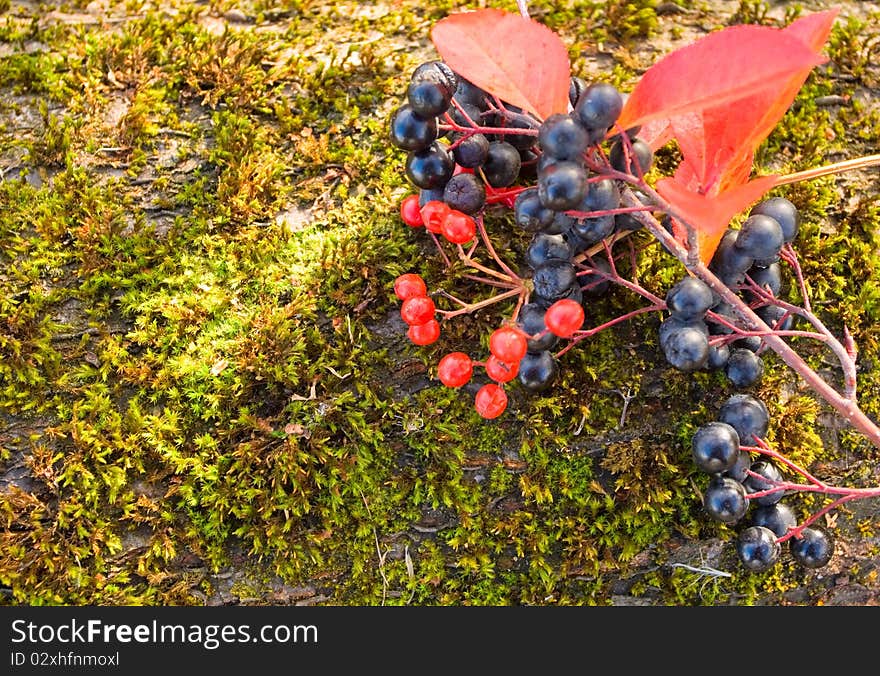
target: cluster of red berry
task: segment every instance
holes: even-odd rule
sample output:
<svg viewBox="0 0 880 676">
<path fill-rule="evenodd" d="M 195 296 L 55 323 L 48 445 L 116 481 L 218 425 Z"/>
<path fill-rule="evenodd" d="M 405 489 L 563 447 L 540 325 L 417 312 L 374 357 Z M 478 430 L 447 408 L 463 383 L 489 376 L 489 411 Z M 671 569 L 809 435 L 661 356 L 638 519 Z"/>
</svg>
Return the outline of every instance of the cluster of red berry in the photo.
<svg viewBox="0 0 880 676">
<path fill-rule="evenodd" d="M 471 216 L 449 206 L 446 202 L 439 200 L 432 200 L 419 207 L 419 196 L 415 194 L 410 194 L 401 203 L 400 211 L 402 220 L 412 228 L 425 227 L 429 232 L 441 235 L 448 241 L 454 244 L 465 244 L 471 242 L 476 234 L 476 223 Z"/>
<path fill-rule="evenodd" d="M 436 307 L 434 302 L 427 292 L 427 287 L 422 277 L 414 273 L 406 273 L 395 279 L 394 290 L 396 296 L 403 302 L 400 309 L 401 317 L 409 326 L 407 335 L 414 344 L 422 346 L 432 344 L 440 337 L 440 326 L 436 318 Z"/>
</svg>

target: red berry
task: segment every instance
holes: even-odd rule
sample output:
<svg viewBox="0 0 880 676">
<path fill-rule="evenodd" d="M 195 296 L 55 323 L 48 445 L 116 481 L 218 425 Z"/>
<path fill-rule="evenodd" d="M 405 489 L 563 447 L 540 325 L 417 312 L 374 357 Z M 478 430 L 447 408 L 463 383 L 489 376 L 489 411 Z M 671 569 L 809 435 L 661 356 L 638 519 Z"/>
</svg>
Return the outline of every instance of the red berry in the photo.
<svg viewBox="0 0 880 676">
<path fill-rule="evenodd" d="M 442 225 L 448 214 L 450 213 L 451 209 L 446 203 L 440 200 L 430 200 L 421 209 L 420 213 L 425 227 L 429 231 L 436 234 L 440 234 L 442 230 Z"/>
<path fill-rule="evenodd" d="M 561 299 L 552 304 L 545 312 L 544 321 L 548 330 L 559 337 L 569 338 L 582 326 L 585 319 L 584 309 L 577 301 L 570 299 Z"/>
<path fill-rule="evenodd" d="M 508 398 L 504 390 L 498 385 L 493 383 L 489 383 L 482 386 L 478 391 L 475 397 L 475 407 L 480 416 L 487 419 L 494 419 L 503 413 L 507 406 Z"/>
<path fill-rule="evenodd" d="M 420 325 L 434 319 L 436 309 L 433 300 L 427 296 L 414 296 L 403 301 L 400 310 L 401 317 L 408 325 Z"/>
<path fill-rule="evenodd" d="M 438 363 L 438 376 L 442 383 L 449 387 L 459 387 L 467 383 L 471 378 L 473 371 L 473 363 L 470 357 L 466 354 L 462 352 L 454 352 L 444 356 Z"/>
<path fill-rule="evenodd" d="M 423 324 L 417 325 L 411 325 L 407 331 L 407 335 L 414 344 L 422 346 L 428 345 L 433 343 L 439 338 L 440 332 L 440 324 L 434 319 Z"/>
<path fill-rule="evenodd" d="M 401 300 L 406 300 L 413 297 L 427 295 L 427 288 L 425 283 L 420 275 L 413 273 L 406 273 L 398 276 L 394 283 L 394 291 L 396 296 Z"/>
<path fill-rule="evenodd" d="M 519 330 L 510 326 L 497 328 L 491 335 L 489 341 L 489 347 L 491 354 L 501 361 L 507 364 L 511 364 L 518 363 L 526 353 L 528 345 L 526 336 Z"/>
<path fill-rule="evenodd" d="M 486 374 L 493 380 L 500 383 L 508 382 L 517 376 L 519 367 L 519 362 L 515 362 L 511 365 L 498 360 L 493 354 L 485 363 Z"/>
<path fill-rule="evenodd" d="M 420 227 L 424 225 L 420 211 L 419 198 L 418 194 L 410 194 L 401 201 L 400 208 L 400 214 L 403 221 L 409 226 L 415 228 Z"/>
<path fill-rule="evenodd" d="M 441 233 L 448 241 L 458 244 L 464 244 L 473 240 L 476 233 L 476 225 L 474 219 L 470 216 L 458 210 L 451 210 L 444 220 L 441 227 Z"/>
</svg>

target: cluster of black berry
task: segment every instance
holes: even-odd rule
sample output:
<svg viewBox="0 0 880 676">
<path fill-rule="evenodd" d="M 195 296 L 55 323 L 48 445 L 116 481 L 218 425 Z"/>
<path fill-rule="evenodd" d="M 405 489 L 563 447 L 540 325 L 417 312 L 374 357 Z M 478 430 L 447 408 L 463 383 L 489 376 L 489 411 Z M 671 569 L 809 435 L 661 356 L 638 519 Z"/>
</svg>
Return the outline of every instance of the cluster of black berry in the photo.
<svg viewBox="0 0 880 676">
<path fill-rule="evenodd" d="M 805 567 L 816 568 L 827 565 L 833 553 L 833 541 L 826 530 L 813 526 L 798 528 L 798 520 L 792 508 L 783 501 L 786 491 L 779 487 L 783 479 L 781 472 L 771 459 L 754 460 L 744 446 L 753 446 L 766 435 L 769 423 L 768 411 L 763 402 L 751 395 L 742 393 L 731 396 L 720 409 L 718 419 L 699 427 L 692 438 L 692 457 L 697 467 L 712 476 L 704 493 L 704 509 L 713 518 L 728 525 L 741 524 L 751 505 L 755 505 L 747 525 L 737 534 L 736 551 L 744 566 L 754 572 L 762 572 L 770 568 L 779 558 L 781 551 L 780 539 L 787 535 L 792 558 Z M 795 537 L 789 534 L 790 529 L 797 529 Z"/>
<path fill-rule="evenodd" d="M 571 300 L 582 306 L 586 298 L 599 296 L 609 288 L 610 265 L 602 258 L 590 256 L 587 250 L 619 230 L 636 230 L 642 226 L 627 213 L 615 213 L 622 201 L 618 182 L 588 169 L 588 160 L 625 172 L 647 172 L 654 158 L 650 147 L 629 130 L 625 138 L 613 135 L 607 156 L 599 150 L 622 110 L 624 98 L 614 86 L 571 77 L 568 112 L 555 114 L 542 121 L 515 106 L 497 99 L 453 71 L 443 61 L 432 61 L 419 65 L 411 75 L 406 102 L 393 113 L 390 137 L 396 146 L 407 151 L 406 175 L 419 192 L 406 198 L 401 206 L 402 218 L 412 227 L 422 226 L 454 243 L 465 244 L 476 235 L 466 218 L 479 216 L 501 194 L 513 210 L 513 223 L 518 232 L 532 235 L 525 252 L 526 275 L 532 282 L 530 301 L 521 307 L 516 324 L 528 338 L 528 349 L 518 366 L 518 381 L 532 393 L 548 389 L 559 371 L 553 351 L 560 336 L 546 329 L 545 314 L 559 300 Z"/>
<path fill-rule="evenodd" d="M 660 343 L 668 362 L 677 369 L 687 372 L 703 369 L 722 370 L 736 387 L 743 388 L 756 384 L 763 375 L 764 365 L 760 352 L 763 342 L 756 334 L 725 342 L 713 337 L 733 334 L 737 321 L 731 308 L 723 302 L 701 281 L 692 277 L 685 277 L 668 292 L 666 300 L 670 315 L 660 326 Z M 779 260 L 783 245 L 794 240 L 799 229 L 800 217 L 793 203 L 782 197 L 772 197 L 754 207 L 739 229 L 728 228 L 709 265 L 711 271 L 729 288 L 751 304 L 757 314 L 772 330 L 791 330 L 794 317 L 783 307 L 772 302 L 782 289 L 782 271 Z M 764 297 L 756 293 L 752 284 L 766 292 Z"/>
</svg>

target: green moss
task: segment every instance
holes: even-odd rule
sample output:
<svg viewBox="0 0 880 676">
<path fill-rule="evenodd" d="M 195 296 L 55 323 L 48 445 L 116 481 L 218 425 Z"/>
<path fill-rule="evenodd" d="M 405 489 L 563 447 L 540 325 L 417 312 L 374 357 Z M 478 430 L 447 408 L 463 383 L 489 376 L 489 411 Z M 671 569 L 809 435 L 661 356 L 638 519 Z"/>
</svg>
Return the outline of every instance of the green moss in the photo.
<svg viewBox="0 0 880 676">
<path fill-rule="evenodd" d="M 513 384 L 505 416 L 486 422 L 473 409 L 475 382 L 453 391 L 435 380 L 436 362 L 443 353 L 463 349 L 479 360 L 487 356 L 487 334 L 514 308 L 512 301 L 446 324 L 438 344 L 418 349 L 405 339 L 391 285 L 400 272 L 420 271 L 432 287 L 478 300 L 489 293 L 455 266 L 446 271 L 425 233 L 401 226 L 396 208 L 411 189 L 403 175 L 403 155 L 386 142 L 387 123 L 414 66 L 433 55 L 427 35 L 433 21 L 470 3 L 404 3 L 387 12 L 365 6 L 261 1 L 178 5 L 176 13 L 140 7 L 136 16 L 108 30 L 9 18 L 0 28 L 2 107 L 25 121 L 21 131 L 2 130 L 0 154 L 16 167 L 0 186 L 0 411 L 23 431 L 0 434 L 0 463 L 27 466 L 34 485 L 4 492 L 0 579 L 19 604 L 194 604 L 219 591 L 212 575 L 226 565 L 237 570 L 232 593 L 265 601 L 274 582 L 316 585 L 331 603 L 439 605 L 607 605 L 623 580 L 632 594 L 671 604 L 755 603 L 776 600 L 804 580 L 788 565 L 763 576 L 712 576 L 669 565 L 676 548 L 716 537 L 728 544 L 721 567 L 737 570 L 729 549 L 732 529 L 705 521 L 698 495 L 708 478 L 694 472 L 687 447 L 694 429 L 712 418 L 731 388 L 720 373 L 678 374 L 659 359 L 656 314 L 645 314 L 579 344 L 560 358 L 561 376 L 549 391 L 534 395 Z M 798 248 L 815 302 L 835 332 L 848 326 L 868 364 L 878 349 L 877 197 L 865 185 L 826 178 L 779 188 L 805 215 Z M 870 36 L 847 22 L 835 31 L 830 53 L 855 79 L 842 84 L 829 69 L 816 71 L 756 160 L 761 171 L 792 172 L 877 142 L 877 112 L 865 104 L 830 110 L 814 99 L 871 82 Z M 629 51 L 669 27 L 654 2 L 545 2 L 531 7 L 570 44 L 576 72 L 601 44 L 614 55 L 606 77 L 622 87 L 632 83 L 640 65 Z M 817 430 L 824 410 L 805 393 L 772 406 L 772 440 L 805 465 L 874 454 L 855 434 L 839 433 L 837 451 L 826 449 Z M 682 270 L 639 232 L 636 271 L 643 284 L 661 296 Z M 597 324 L 640 307 L 641 299 L 620 288 L 589 303 L 588 321 Z M 501 233 L 510 218 L 490 215 L 503 258 L 518 266 L 529 235 Z M 761 391 L 768 403 L 792 381 L 784 365 L 770 359 Z M 878 414 L 876 368 L 860 372 L 865 411 Z M 252 24 L 218 23 L 230 8 L 247 13 Z M 670 173 L 677 156 L 659 153 L 656 174 Z M 821 346 L 802 346 L 812 364 L 822 365 Z M 871 480 L 861 463 L 849 479 Z M 30 41 L 47 48 L 27 53 Z M 761 10 L 743 2 L 739 12 Z"/>
</svg>

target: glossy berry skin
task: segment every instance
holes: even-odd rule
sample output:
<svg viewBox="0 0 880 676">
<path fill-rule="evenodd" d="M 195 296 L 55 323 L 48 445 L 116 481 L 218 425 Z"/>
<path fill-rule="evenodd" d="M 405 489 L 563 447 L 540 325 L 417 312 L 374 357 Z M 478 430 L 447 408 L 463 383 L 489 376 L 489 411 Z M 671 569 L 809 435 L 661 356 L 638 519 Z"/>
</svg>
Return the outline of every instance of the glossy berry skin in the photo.
<svg viewBox="0 0 880 676">
<path fill-rule="evenodd" d="M 832 538 L 826 530 L 813 526 L 804 528 L 801 532 L 801 537 L 793 537 L 789 542 L 790 554 L 801 565 L 808 568 L 814 569 L 823 567 L 829 563 L 834 553 L 834 543 Z"/>
<path fill-rule="evenodd" d="M 498 383 L 505 383 L 511 381 L 517 376 L 519 367 L 519 362 L 515 362 L 511 364 L 503 362 L 493 355 L 490 355 L 485 364 L 485 368 L 487 376 Z"/>
<path fill-rule="evenodd" d="M 571 257 L 571 251 L 567 241 L 560 235 L 553 235 L 539 232 L 532 239 L 526 251 L 525 261 L 533 270 L 549 260 L 561 260 L 568 261 Z"/>
<path fill-rule="evenodd" d="M 544 154 L 560 160 L 579 160 L 588 146 L 589 136 L 585 128 L 574 118 L 568 114 L 557 113 L 549 116 L 541 126 L 536 142 Z"/>
<path fill-rule="evenodd" d="M 427 296 L 427 286 L 423 279 L 420 275 L 413 273 L 406 273 L 397 277 L 394 283 L 394 290 L 395 294 L 400 300 L 404 301 L 410 298 L 421 296 Z"/>
<path fill-rule="evenodd" d="M 535 393 L 544 391 L 548 389 L 558 374 L 558 366 L 555 358 L 548 350 L 536 353 L 530 351 L 520 360 L 518 378 L 520 383 L 528 390 Z"/>
<path fill-rule="evenodd" d="M 569 102 L 571 107 L 573 108 L 584 91 L 587 89 L 588 85 L 587 81 L 578 76 L 571 76 L 569 90 Z"/>
<path fill-rule="evenodd" d="M 474 219 L 469 215 L 455 209 L 452 209 L 444 220 L 441 226 L 441 233 L 445 239 L 454 244 L 465 244 L 472 241 L 476 234 L 476 225 Z"/>
<path fill-rule="evenodd" d="M 534 270 L 532 281 L 535 295 L 552 302 L 565 297 L 577 280 L 576 270 L 573 264 L 568 261 L 550 259 Z"/>
<path fill-rule="evenodd" d="M 583 306 L 574 300 L 568 299 L 561 299 L 552 304 L 545 312 L 544 320 L 547 327 L 552 333 L 562 338 L 570 338 L 582 327 L 585 317 Z"/>
<path fill-rule="evenodd" d="M 741 449 L 738 454 L 736 461 L 732 468 L 722 473 L 722 476 L 731 478 L 741 483 L 744 482 L 748 475 L 748 471 L 752 463 L 752 458 L 750 453 Z"/>
<path fill-rule="evenodd" d="M 709 352 L 706 365 L 707 369 L 715 371 L 724 369 L 729 358 L 730 352 L 729 346 L 725 344 L 714 345 L 710 344 L 709 348 Z"/>
<path fill-rule="evenodd" d="M 580 240 L 585 244 L 584 249 L 597 243 L 609 236 L 614 232 L 615 220 L 613 215 L 607 214 L 600 216 L 576 219 L 573 222 L 571 226 L 571 232 Z"/>
<path fill-rule="evenodd" d="M 414 185 L 424 189 L 433 189 L 445 186 L 448 180 L 452 177 L 455 165 L 452 156 L 441 142 L 436 141 L 423 150 L 408 153 L 405 165 L 405 174 Z"/>
<path fill-rule="evenodd" d="M 458 81 L 454 95 L 455 100 L 461 104 L 470 104 L 482 110 L 486 109 L 486 92 L 482 89 L 464 78 L 459 76 Z"/>
<path fill-rule="evenodd" d="M 615 170 L 635 176 L 645 175 L 651 167 L 653 162 L 653 152 L 650 146 L 643 140 L 638 138 L 630 142 L 629 150 L 626 145 L 620 137 L 612 146 L 609 155 L 609 162 Z"/>
<path fill-rule="evenodd" d="M 778 560 L 781 552 L 781 547 L 775 534 L 768 528 L 761 526 L 749 526 L 741 531 L 737 537 L 736 546 L 737 555 L 745 568 L 752 572 L 764 572 L 771 568 Z"/>
<path fill-rule="evenodd" d="M 410 194 L 401 201 L 400 208 L 400 215 L 405 224 L 413 228 L 423 227 L 424 223 L 420 211 L 419 196 L 415 194 Z"/>
<path fill-rule="evenodd" d="M 697 467 L 706 473 L 713 474 L 724 472 L 733 468 L 739 456 L 740 447 L 738 434 L 734 428 L 725 423 L 714 421 L 699 427 L 692 438 L 692 457 Z"/>
<path fill-rule="evenodd" d="M 797 526 L 798 520 L 793 510 L 786 504 L 780 501 L 770 505 L 763 506 L 759 505 L 752 511 L 750 520 L 752 525 L 759 526 L 763 526 L 769 529 L 778 537 L 784 536 L 788 530 Z"/>
<path fill-rule="evenodd" d="M 714 297 L 712 291 L 702 280 L 691 276 L 686 276 L 669 289 L 665 298 L 668 309 L 672 315 L 684 320 L 702 318 L 714 303 Z"/>
<path fill-rule="evenodd" d="M 486 192 L 482 180 L 473 173 L 460 173 L 451 177 L 445 186 L 443 200 L 453 209 L 472 216 L 484 207 L 486 200 Z"/>
<path fill-rule="evenodd" d="M 543 205 L 539 197 L 537 187 L 529 187 L 518 194 L 515 199 L 513 211 L 515 224 L 520 228 L 529 232 L 534 232 L 542 230 L 554 222 L 556 212 Z"/>
<path fill-rule="evenodd" d="M 506 408 L 508 403 L 508 397 L 502 387 L 494 383 L 487 383 L 480 388 L 475 396 L 475 407 L 479 415 L 486 419 L 492 419 L 496 418 L 502 414 Z"/>
<path fill-rule="evenodd" d="M 415 325 L 411 325 L 407 332 L 408 337 L 414 344 L 422 346 L 429 345 L 437 341 L 440 335 L 440 325 L 435 318 L 423 324 Z"/>
<path fill-rule="evenodd" d="M 613 85 L 606 83 L 592 83 L 581 94 L 574 107 L 574 115 L 590 135 L 590 144 L 601 141 L 605 136 L 608 130 L 618 118 L 623 107 L 623 99 L 620 93 Z"/>
<path fill-rule="evenodd" d="M 470 136 L 454 146 L 452 151 L 454 159 L 459 166 L 466 168 L 475 168 L 481 166 L 485 161 L 488 156 L 490 142 L 484 134 L 478 133 Z"/>
<path fill-rule="evenodd" d="M 420 325 L 434 319 L 436 310 L 433 300 L 427 296 L 414 296 L 403 301 L 400 310 L 401 317 L 408 325 Z"/>
<path fill-rule="evenodd" d="M 709 353 L 708 332 L 703 322 L 693 320 L 686 322 L 672 316 L 663 321 L 660 331 L 660 344 L 667 362 L 676 369 L 683 372 L 692 372 L 703 368 L 707 362 Z"/>
<path fill-rule="evenodd" d="M 784 235 L 781 227 L 776 220 L 766 215 L 756 214 L 747 218 L 740 228 L 735 245 L 738 249 L 754 259 L 767 259 L 777 256 L 784 242 Z"/>
<path fill-rule="evenodd" d="M 546 308 L 539 303 L 531 302 L 522 306 L 519 313 L 517 322 L 522 331 L 529 336 L 536 336 L 542 333 L 547 329 L 545 321 Z M 529 352 L 539 352 L 552 349 L 558 343 L 559 338 L 549 331 L 539 338 L 528 338 L 527 347 Z"/>
<path fill-rule="evenodd" d="M 455 388 L 460 387 L 467 383 L 471 379 L 473 372 L 473 363 L 470 357 L 466 353 L 460 352 L 453 352 L 442 357 L 438 364 L 438 377 L 445 386 Z"/>
<path fill-rule="evenodd" d="M 396 147 L 409 151 L 420 151 L 429 147 L 438 138 L 438 129 L 436 119 L 432 118 L 426 119 L 418 115 L 409 104 L 404 104 L 397 109 L 392 117 L 390 127 L 390 140 Z"/>
<path fill-rule="evenodd" d="M 752 463 L 749 471 L 759 475 L 759 478 L 750 473 L 743 482 L 743 484 L 748 494 L 772 489 L 776 482 L 782 481 L 782 476 L 780 472 L 774 464 L 765 460 L 759 460 Z M 749 498 L 755 503 L 763 506 L 775 504 L 780 501 L 784 495 L 785 491 L 781 489 L 756 498 Z"/>
<path fill-rule="evenodd" d="M 760 381 L 764 368 L 763 359 L 754 352 L 745 348 L 736 347 L 730 351 L 729 358 L 725 367 L 725 372 L 728 378 L 737 388 L 742 389 L 753 385 Z"/>
<path fill-rule="evenodd" d="M 522 161 L 518 150 L 508 142 L 502 141 L 495 141 L 490 143 L 486 159 L 481 167 L 486 180 L 494 188 L 508 187 L 514 183 L 518 177 Z"/>
<path fill-rule="evenodd" d="M 751 268 L 754 262 L 754 258 L 744 250 L 736 246 L 739 234 L 737 230 L 728 230 L 722 238 L 712 258 L 709 267 L 727 286 L 732 287 L 740 283 L 744 280 L 746 272 Z"/>
<path fill-rule="evenodd" d="M 440 78 L 427 77 L 411 81 L 407 90 L 407 99 L 410 106 L 422 118 L 435 118 L 445 112 L 449 107 L 453 92 Z"/>
<path fill-rule="evenodd" d="M 444 62 L 440 60 L 431 60 L 420 64 L 415 68 L 411 75 L 411 82 L 419 81 L 426 79 L 439 82 L 449 89 L 451 93 L 454 93 L 458 84 L 458 77 L 454 71 Z"/>
<path fill-rule="evenodd" d="M 420 214 L 424 225 L 427 230 L 435 234 L 441 234 L 443 223 L 451 210 L 448 204 L 441 200 L 429 200 L 420 210 Z"/>
<path fill-rule="evenodd" d="M 546 207 L 555 211 L 563 211 L 576 209 L 583 199 L 587 189 L 587 171 L 580 163 L 569 161 L 560 161 L 539 172 L 538 179 L 538 193 L 542 204 Z"/>
<path fill-rule="evenodd" d="M 715 476 L 710 481 L 704 494 L 703 505 L 705 510 L 713 519 L 729 525 L 738 522 L 747 513 L 748 505 L 745 489 L 741 483 L 729 477 L 721 476 Z"/>
<path fill-rule="evenodd" d="M 503 326 L 493 331 L 489 339 L 489 347 L 490 353 L 504 363 L 511 364 L 519 362 L 527 352 L 527 338 L 520 329 L 510 326 Z"/>
<path fill-rule="evenodd" d="M 781 268 L 779 263 L 774 262 L 771 265 L 763 267 L 752 266 L 747 272 L 748 277 L 756 284 L 760 287 L 768 291 L 774 296 L 778 296 L 782 287 L 782 275 Z M 755 295 L 746 289 L 743 295 L 749 299 L 755 298 Z"/>
<path fill-rule="evenodd" d="M 801 220 L 800 215 L 795 205 L 790 201 L 783 197 L 772 197 L 758 204 L 750 210 L 750 215 L 765 215 L 770 217 L 777 221 L 782 229 L 784 242 L 792 242 L 798 234 Z"/>
<path fill-rule="evenodd" d="M 742 445 L 751 446 L 755 444 L 754 436 L 765 439 L 769 425 L 769 414 L 766 406 L 759 400 L 750 394 L 735 394 L 726 400 L 720 409 L 718 419 L 731 425 L 736 429 Z"/>
<path fill-rule="evenodd" d="M 418 194 L 419 196 L 419 205 L 421 209 L 429 202 L 433 201 L 442 202 L 443 200 L 443 188 L 441 187 L 436 189 L 420 189 Z"/>
</svg>

